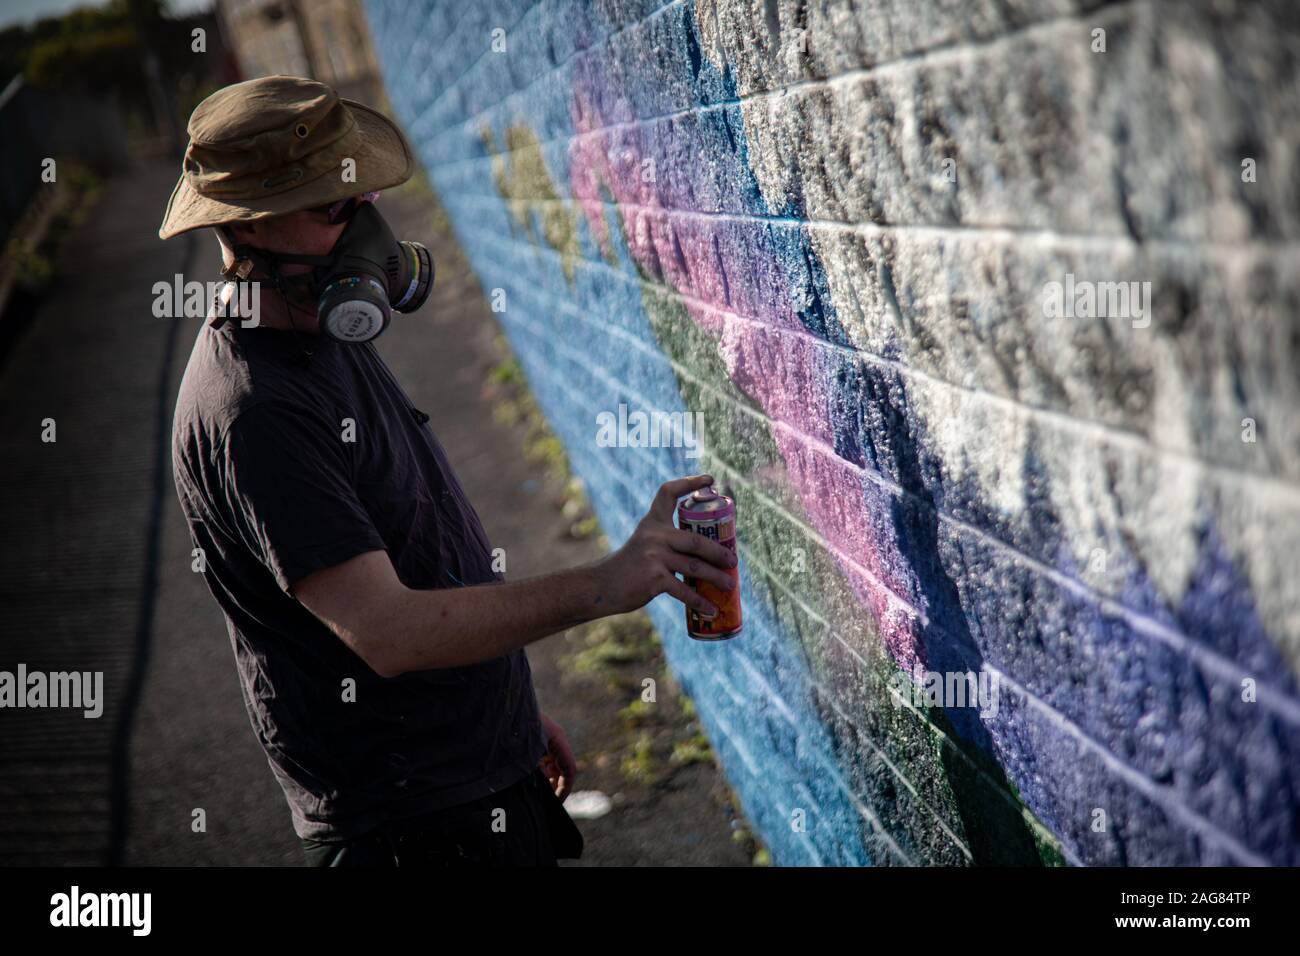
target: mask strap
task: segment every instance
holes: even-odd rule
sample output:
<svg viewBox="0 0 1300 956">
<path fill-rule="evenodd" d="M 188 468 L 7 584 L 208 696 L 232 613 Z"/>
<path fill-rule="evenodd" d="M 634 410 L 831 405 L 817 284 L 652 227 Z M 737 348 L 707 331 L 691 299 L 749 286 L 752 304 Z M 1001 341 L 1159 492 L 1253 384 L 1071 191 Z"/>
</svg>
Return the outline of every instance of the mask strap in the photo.
<svg viewBox="0 0 1300 956">
<path fill-rule="evenodd" d="M 229 265 L 222 265 L 219 270 L 219 274 L 228 281 L 218 293 L 208 325 L 213 329 L 220 329 L 231 318 L 227 313 L 230 299 L 235 294 L 233 289 L 230 297 L 226 296 L 226 291 L 233 285 L 243 284 L 256 266 L 253 258 L 247 254 L 251 249 L 237 242 L 228 227 L 223 223 L 216 227 L 235 256 Z"/>
<path fill-rule="evenodd" d="M 244 245 L 241 249 L 255 251 L 270 262 L 277 264 L 300 264 L 316 266 L 327 266 L 333 264 L 333 257 L 328 255 L 324 256 L 283 253 L 274 253 Z"/>
<path fill-rule="evenodd" d="M 290 329 L 302 353 L 302 363 L 306 368 L 313 353 L 303 342 L 294 322 L 292 313 L 295 308 L 305 312 L 310 311 L 291 302 L 285 291 L 279 265 L 283 262 L 314 265 L 328 265 L 333 261 L 331 257 L 271 253 L 245 243 L 238 243 L 226 224 L 222 224 L 217 227 L 226 239 L 235 257 L 231 265 L 221 267 L 220 274 L 232 282 L 241 283 L 250 281 L 249 276 L 255 267 L 270 276 L 275 289 L 280 295 L 290 325 Z M 218 330 L 228 320 L 228 316 L 218 314 L 209 325 Z"/>
</svg>

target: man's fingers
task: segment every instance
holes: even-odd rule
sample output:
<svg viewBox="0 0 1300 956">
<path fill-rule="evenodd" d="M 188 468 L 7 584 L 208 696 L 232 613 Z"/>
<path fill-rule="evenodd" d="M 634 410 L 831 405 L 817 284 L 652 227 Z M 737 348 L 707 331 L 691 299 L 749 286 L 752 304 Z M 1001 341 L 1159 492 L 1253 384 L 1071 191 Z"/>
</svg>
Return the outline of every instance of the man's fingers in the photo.
<svg viewBox="0 0 1300 956">
<path fill-rule="evenodd" d="M 563 778 L 571 785 L 577 774 L 576 758 L 565 736 L 561 735 L 556 739 L 552 739 L 552 744 L 555 748 L 558 767 Z"/>
<path fill-rule="evenodd" d="M 693 608 L 706 617 L 712 617 L 718 613 L 718 609 L 710 602 L 701 596 L 693 589 L 677 578 L 673 577 L 666 587 L 665 591 L 688 607 Z"/>
<path fill-rule="evenodd" d="M 735 583 L 734 578 L 727 572 L 719 569 L 700 558 L 671 552 L 665 562 L 671 570 L 687 577 L 700 578 L 725 590 L 732 590 Z"/>
<path fill-rule="evenodd" d="M 714 481 L 711 475 L 703 474 L 676 479 L 665 483 L 661 486 L 653 502 L 649 514 L 656 519 L 671 523 L 676 503 L 679 499 L 695 490 L 712 485 Z"/>
<path fill-rule="evenodd" d="M 719 568 L 730 568 L 736 565 L 735 555 L 732 550 L 701 534 L 681 529 L 674 529 L 669 535 L 668 540 L 669 546 L 675 551 L 683 554 L 696 556 Z"/>
</svg>

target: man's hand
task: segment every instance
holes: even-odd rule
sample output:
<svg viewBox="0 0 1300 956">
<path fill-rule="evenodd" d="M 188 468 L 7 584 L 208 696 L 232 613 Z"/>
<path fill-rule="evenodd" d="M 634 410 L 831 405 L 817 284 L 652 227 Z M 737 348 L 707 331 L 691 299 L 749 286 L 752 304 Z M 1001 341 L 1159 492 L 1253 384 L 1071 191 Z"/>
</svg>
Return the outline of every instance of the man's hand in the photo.
<svg viewBox="0 0 1300 956">
<path fill-rule="evenodd" d="M 734 582 L 727 570 L 736 566 L 735 553 L 720 544 L 694 532 L 676 528 L 673 522 L 676 501 L 693 491 L 714 484 L 711 475 L 698 475 L 667 482 L 661 486 L 648 512 L 624 546 L 597 566 L 602 579 L 602 590 L 615 613 L 635 610 L 665 592 L 707 617 L 715 616 L 718 609 L 675 575 L 704 579 L 724 590 L 733 590 Z"/>
<path fill-rule="evenodd" d="M 548 741 L 547 752 L 541 760 L 540 767 L 549 779 L 552 789 L 562 803 L 572 791 L 574 781 L 577 773 L 576 760 L 562 728 L 543 713 L 539 716 Z"/>
</svg>

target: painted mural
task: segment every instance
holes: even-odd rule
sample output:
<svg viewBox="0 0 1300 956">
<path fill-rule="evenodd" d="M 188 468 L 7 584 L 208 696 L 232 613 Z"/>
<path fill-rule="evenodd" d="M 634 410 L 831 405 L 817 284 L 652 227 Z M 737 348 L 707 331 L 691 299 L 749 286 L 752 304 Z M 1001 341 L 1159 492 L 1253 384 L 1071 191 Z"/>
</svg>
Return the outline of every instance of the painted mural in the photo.
<svg viewBox="0 0 1300 956">
<path fill-rule="evenodd" d="M 1300 549 L 1299 198 L 1282 183 L 1247 190 L 1239 154 L 1282 163 L 1280 107 L 1261 91 L 1296 66 L 1265 57 L 1250 71 L 1233 70 L 1233 44 L 1289 42 L 1268 10 L 1219 22 L 1215 4 L 1101 3 L 903 5 L 655 0 L 367 3 L 390 95 L 484 288 L 504 305 L 498 316 L 612 543 L 628 535 L 662 480 L 707 469 L 738 501 L 746 632 L 719 646 L 687 639 L 679 607 L 663 597 L 649 609 L 736 792 L 779 863 L 793 865 L 1300 864 L 1300 590 L 1290 566 Z M 597 416 L 620 408 L 699 415 L 698 447 L 608 447 L 597 440 Z"/>
</svg>

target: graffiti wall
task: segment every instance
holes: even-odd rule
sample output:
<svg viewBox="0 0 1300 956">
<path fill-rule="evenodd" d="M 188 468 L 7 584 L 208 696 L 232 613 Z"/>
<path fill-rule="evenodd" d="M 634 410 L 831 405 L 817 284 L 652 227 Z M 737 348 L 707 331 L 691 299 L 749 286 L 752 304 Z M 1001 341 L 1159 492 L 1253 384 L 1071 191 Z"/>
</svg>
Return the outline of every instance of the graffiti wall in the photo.
<svg viewBox="0 0 1300 956">
<path fill-rule="evenodd" d="M 746 812 L 782 864 L 1300 864 L 1300 414 L 1300 59 L 1300 19 L 1289 2 L 743 0 L 370 0 L 367 7 L 391 98 L 539 400 L 616 545 L 630 532 L 662 480 L 707 469 L 737 498 L 746 631 L 722 645 L 690 641 L 678 606 L 661 597 L 649 610 Z"/>
</svg>

